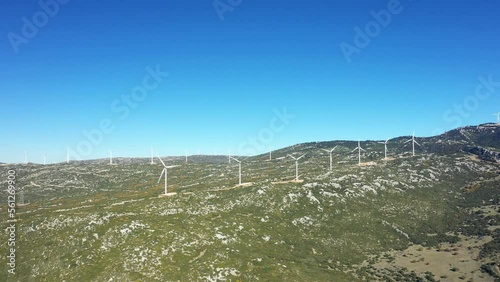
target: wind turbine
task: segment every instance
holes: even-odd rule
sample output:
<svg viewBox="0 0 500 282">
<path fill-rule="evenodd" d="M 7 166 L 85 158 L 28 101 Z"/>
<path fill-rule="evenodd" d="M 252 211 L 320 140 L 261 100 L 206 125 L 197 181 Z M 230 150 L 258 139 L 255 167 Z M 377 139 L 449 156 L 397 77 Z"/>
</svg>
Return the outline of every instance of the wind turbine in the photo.
<svg viewBox="0 0 500 282">
<path fill-rule="evenodd" d="M 415 144 L 418 144 L 416 145 L 421 146 L 415 139 L 415 133 L 413 130 L 412 138 L 404 142 L 404 144 L 408 143 L 408 142 L 412 141 L 412 156 L 415 156 Z"/>
<path fill-rule="evenodd" d="M 185 150 L 185 163 L 188 163 L 188 152 L 189 151 Z"/>
<path fill-rule="evenodd" d="M 29 163 L 28 162 L 28 160 L 27 151 L 24 151 L 25 159 L 25 164 Z"/>
<path fill-rule="evenodd" d="M 388 138 L 385 142 L 377 142 L 380 144 L 384 144 L 385 150 L 385 158 L 384 158 L 386 161 L 387 157 L 387 150 L 388 152 L 387 148 L 387 144 L 389 140 Z"/>
<path fill-rule="evenodd" d="M 296 174 L 295 181 L 296 181 L 300 180 L 297 178 L 299 178 L 298 169 L 298 161 L 306 155 L 306 154 L 303 155 L 297 158 L 296 158 L 293 156 L 289 154 L 286 156 L 288 156 L 294 159 L 296 164 Z"/>
<path fill-rule="evenodd" d="M 239 185 L 241 185 L 241 161 L 239 161 L 239 160 L 232 157 L 229 158 L 232 159 L 238 162 L 239 168 Z"/>
<path fill-rule="evenodd" d="M 365 152 L 367 151 L 362 148 L 361 147 L 359 139 L 358 141 L 358 145 L 352 152 L 356 151 L 357 149 L 358 151 L 358 165 L 362 164 L 361 163 L 361 151 L 365 151 Z"/>
<path fill-rule="evenodd" d="M 156 164 L 154 162 L 154 151 L 152 147 L 151 148 L 151 165 L 152 165 Z"/>
<path fill-rule="evenodd" d="M 46 165 L 46 154 L 44 154 L 46 153 L 42 154 L 43 158 L 43 165 Z"/>
<path fill-rule="evenodd" d="M 498 116 L 497 117 L 497 123 L 500 124 L 500 112 L 497 113 L 492 115 Z"/>
<path fill-rule="evenodd" d="M 177 167 L 177 165 L 175 166 L 166 166 L 166 165 L 159 156 L 157 156 L 160 161 L 164 167 L 160 176 L 158 180 L 158 183 L 160 183 L 160 181 L 164 174 L 165 174 L 165 195 L 167 195 L 168 187 L 168 169 L 171 168 Z"/>
<path fill-rule="evenodd" d="M 269 148 L 269 161 L 273 160 L 272 159 L 272 150 L 270 146 Z"/>
<path fill-rule="evenodd" d="M 66 163 L 69 164 L 70 159 L 70 155 L 69 148 L 67 148 L 67 150 Z"/>
<path fill-rule="evenodd" d="M 229 149 L 228 154 L 228 162 L 230 165 L 231 161 L 231 152 Z"/>
<path fill-rule="evenodd" d="M 329 153 L 330 159 L 330 166 L 329 170 L 332 171 L 333 166 L 332 163 L 332 159 L 333 151 L 339 146 L 335 146 L 334 148 L 330 150 L 322 149 L 324 151 Z"/>
<path fill-rule="evenodd" d="M 110 155 L 110 160 L 109 164 L 112 165 L 113 163 L 113 158 L 112 151 L 110 150 L 108 150 Z"/>
</svg>

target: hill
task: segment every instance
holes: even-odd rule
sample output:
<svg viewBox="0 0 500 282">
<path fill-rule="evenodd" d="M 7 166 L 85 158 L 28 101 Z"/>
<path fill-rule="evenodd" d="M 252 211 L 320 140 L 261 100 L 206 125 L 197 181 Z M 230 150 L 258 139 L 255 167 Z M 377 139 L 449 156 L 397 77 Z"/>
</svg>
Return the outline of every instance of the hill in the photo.
<svg viewBox="0 0 500 282">
<path fill-rule="evenodd" d="M 357 141 L 309 142 L 274 151 L 270 162 L 267 154 L 242 159 L 243 186 L 238 186 L 238 167 L 223 156 L 192 156 L 187 164 L 181 157 L 166 158 L 167 164 L 181 165 L 168 171 L 169 190 L 177 195 L 159 199 L 164 187 L 156 182 L 163 168 L 159 165 L 150 165 L 148 160 L 121 159 L 114 165 L 108 165 L 103 160 L 42 166 L 31 164 L 14 166 L 17 180 L 16 275 L 0 272 L 0 281 L 347 281 L 493 281 L 500 278 L 498 268 L 500 241 L 500 171 L 498 155 L 500 148 L 500 127 L 492 124 L 458 128 L 436 137 L 417 138 L 416 157 L 411 154 L 410 135 L 391 139 L 388 144 L 389 159 L 384 160 L 384 146 L 376 141 L 360 142 L 363 148 L 362 163 L 358 166 Z M 287 154 L 306 155 L 299 163 L 300 181 L 295 182 L 295 163 Z M 338 146 L 333 155 L 333 170 L 329 171 L 329 155 L 321 149 L 329 149 Z M 6 187 L 7 167 L 0 167 L 1 185 Z M 7 245 L 3 243 L 0 252 L 8 253 Z M 7 215 L 7 207 L 4 203 L 0 212 Z M 7 259 L 2 257 L 2 265 L 7 265 Z M 2 243 L 8 239 L 4 233 Z"/>
</svg>

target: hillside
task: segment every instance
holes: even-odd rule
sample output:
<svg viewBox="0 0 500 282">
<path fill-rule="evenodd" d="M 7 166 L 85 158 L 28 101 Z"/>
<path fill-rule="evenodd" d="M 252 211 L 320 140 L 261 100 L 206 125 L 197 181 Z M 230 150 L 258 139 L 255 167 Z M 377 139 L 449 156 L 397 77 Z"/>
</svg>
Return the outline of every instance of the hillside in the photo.
<svg viewBox="0 0 500 282">
<path fill-rule="evenodd" d="M 388 144 L 388 160 L 384 160 L 384 145 L 374 141 L 363 141 L 362 164 L 358 166 L 357 141 L 337 141 L 304 143 L 274 151 L 272 161 L 265 155 L 242 158 L 243 186 L 237 186 L 238 166 L 234 163 L 228 164 L 226 156 L 191 156 L 187 164 L 182 157 L 165 157 L 168 165 L 181 165 L 168 171 L 169 191 L 178 194 L 160 199 L 164 185 L 157 183 L 163 166 L 149 164 L 149 159 L 118 158 L 111 166 L 104 160 L 47 165 L 0 165 L 1 185 L 7 187 L 7 170 L 14 169 L 17 177 L 16 275 L 0 272 L 0 281 L 363 281 L 494 281 L 500 279 L 498 264 L 500 260 L 500 127 L 492 123 L 456 129 L 435 137 L 417 138 L 416 157 L 411 155 L 410 135 L 391 139 Z M 298 162 L 301 181 L 295 182 L 295 162 L 286 154 L 307 155 Z M 329 155 L 321 149 L 329 149 L 338 146 L 333 155 L 333 170 L 329 172 Z M 0 214 L 7 215 L 6 193 L 4 189 Z M 0 251 L 7 254 L 7 234 L 3 233 Z M 2 219 L 4 229 L 12 223 Z M 8 265 L 4 255 L 0 263 Z"/>
</svg>

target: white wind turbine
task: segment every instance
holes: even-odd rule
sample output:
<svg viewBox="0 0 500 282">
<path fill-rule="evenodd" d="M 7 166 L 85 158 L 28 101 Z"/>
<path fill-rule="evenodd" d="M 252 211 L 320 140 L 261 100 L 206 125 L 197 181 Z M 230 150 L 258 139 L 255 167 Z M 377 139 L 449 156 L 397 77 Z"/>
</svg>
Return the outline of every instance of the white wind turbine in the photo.
<svg viewBox="0 0 500 282">
<path fill-rule="evenodd" d="M 228 162 L 230 165 L 231 161 L 231 150 L 229 150 L 228 153 Z"/>
<path fill-rule="evenodd" d="M 412 138 L 404 142 L 404 144 L 405 144 L 411 141 L 412 143 L 412 156 L 415 156 L 415 144 L 418 144 L 416 145 L 421 146 L 415 139 L 415 133 L 413 130 Z"/>
<path fill-rule="evenodd" d="M 42 154 L 43 158 L 43 165 L 46 165 L 46 154 L 44 153 Z"/>
<path fill-rule="evenodd" d="M 334 148 L 330 150 L 322 149 L 324 151 L 329 153 L 330 159 L 330 166 L 329 170 L 332 171 L 333 167 L 332 161 L 333 151 L 339 146 L 335 146 Z"/>
<path fill-rule="evenodd" d="M 365 151 L 365 152 L 367 151 L 363 149 L 360 144 L 360 142 L 358 139 L 358 146 L 351 152 L 353 152 L 357 150 L 358 150 L 358 165 L 361 165 L 361 151 Z"/>
<path fill-rule="evenodd" d="M 67 148 L 66 163 L 68 164 L 70 160 L 70 153 L 69 148 Z"/>
<path fill-rule="evenodd" d="M 188 152 L 189 151 L 185 150 L 185 163 L 188 163 Z"/>
<path fill-rule="evenodd" d="M 109 164 L 110 165 L 114 164 L 113 163 L 113 155 L 111 150 L 108 150 L 110 155 Z"/>
<path fill-rule="evenodd" d="M 270 146 L 269 148 L 269 161 L 273 160 L 272 159 L 272 150 Z"/>
<path fill-rule="evenodd" d="M 241 161 L 238 160 L 238 159 L 231 157 L 229 158 L 232 159 L 238 162 L 239 168 L 239 185 L 240 185 L 242 184 L 241 179 L 242 179 L 241 174 Z"/>
<path fill-rule="evenodd" d="M 151 148 L 151 163 L 149 164 L 154 165 L 155 164 L 154 161 L 154 151 L 152 147 Z"/>
<path fill-rule="evenodd" d="M 25 164 L 29 163 L 28 162 L 28 160 L 27 151 L 24 151 L 25 159 Z"/>
<path fill-rule="evenodd" d="M 164 167 L 160 176 L 158 180 L 158 184 L 159 183 L 164 174 L 165 176 L 165 187 L 164 185 L 165 191 L 165 195 L 169 194 L 168 193 L 168 169 L 171 168 L 178 167 L 177 165 L 173 166 L 166 166 L 166 165 L 159 156 L 157 156 L 160 161 Z"/>
<path fill-rule="evenodd" d="M 500 124 L 500 112 L 497 113 L 492 115 L 497 116 L 497 123 Z"/>
<path fill-rule="evenodd" d="M 385 158 L 383 159 L 387 160 L 387 154 L 388 150 L 387 148 L 387 144 L 389 140 L 388 138 L 385 142 L 377 142 L 380 144 L 384 144 L 385 152 Z"/>
<path fill-rule="evenodd" d="M 299 180 L 298 167 L 298 161 L 305 156 L 307 155 L 305 154 L 304 154 L 301 156 L 297 158 L 296 158 L 293 156 L 289 154 L 286 156 L 288 156 L 294 159 L 296 164 L 296 174 L 295 181 L 298 181 Z"/>
</svg>

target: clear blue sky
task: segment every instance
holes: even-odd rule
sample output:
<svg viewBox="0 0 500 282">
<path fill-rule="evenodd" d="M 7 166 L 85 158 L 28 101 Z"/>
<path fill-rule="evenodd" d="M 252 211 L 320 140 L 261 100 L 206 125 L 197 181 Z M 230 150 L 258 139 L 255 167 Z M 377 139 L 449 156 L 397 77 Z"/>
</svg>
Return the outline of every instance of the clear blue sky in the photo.
<svg viewBox="0 0 500 282">
<path fill-rule="evenodd" d="M 226 154 L 229 149 L 235 154 L 264 153 L 268 147 L 278 148 L 303 142 L 343 139 L 383 139 L 403 135 L 429 136 L 455 127 L 495 121 L 494 113 L 500 111 L 500 1 L 401 1 L 398 5 L 389 1 L 345 1 L 323 0 L 293 1 L 243 0 L 236 7 L 222 6 L 239 1 L 219 0 L 218 5 L 223 21 L 211 1 L 90 1 L 74 0 L 55 6 L 53 1 L 46 1 L 50 15 L 35 1 L 4 0 L 0 2 L 1 34 L 0 103 L 0 162 L 23 162 L 25 150 L 31 162 L 42 162 L 42 154 L 46 153 L 48 162 L 64 161 L 69 146 L 79 159 L 105 158 L 111 149 L 115 156 L 147 157 L 151 146 L 161 155 L 181 155 L 185 153 Z M 149 86 L 144 100 L 127 104 L 119 99 L 143 87 L 144 78 Z M 355 45 L 356 27 L 364 31 L 367 25 L 372 28 L 369 45 Z M 390 22 L 373 25 L 372 11 L 388 10 L 388 4 L 392 9 Z M 114 130 L 95 137 L 95 145 L 83 132 L 95 132 L 102 121 L 110 123 Z M 148 78 L 148 67 L 169 73 L 158 83 Z M 347 60 L 341 48 L 343 42 L 359 49 Z M 480 88 L 480 96 L 475 92 L 481 77 L 493 79 L 493 86 Z M 275 113 L 284 109 L 293 116 L 285 125 Z"/>
</svg>

